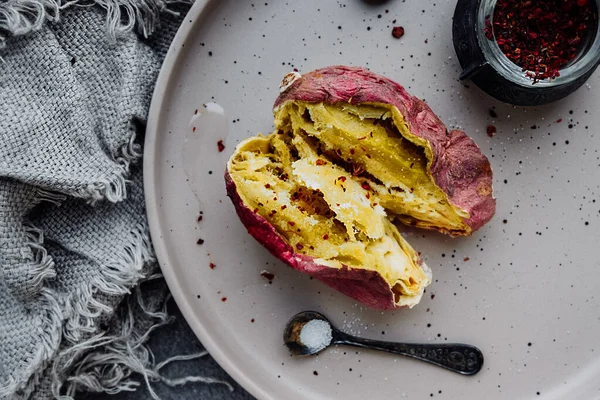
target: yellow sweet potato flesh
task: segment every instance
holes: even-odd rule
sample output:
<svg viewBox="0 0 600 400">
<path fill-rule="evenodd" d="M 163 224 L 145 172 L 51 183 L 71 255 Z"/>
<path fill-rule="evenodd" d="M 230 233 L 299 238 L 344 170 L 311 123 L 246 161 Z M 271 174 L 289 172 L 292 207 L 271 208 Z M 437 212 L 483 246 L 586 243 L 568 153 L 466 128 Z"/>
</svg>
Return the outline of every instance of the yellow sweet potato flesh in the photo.
<svg viewBox="0 0 600 400">
<path fill-rule="evenodd" d="M 245 205 L 268 220 L 297 252 L 315 258 L 316 263 L 333 268 L 347 267 L 377 271 L 397 294 L 396 298 L 412 304 L 430 280 L 420 263 L 418 255 L 402 237 L 393 222 L 395 218 L 412 225 L 440 228 L 449 231 L 466 229 L 463 221 L 467 213 L 450 205 L 445 193 L 435 185 L 428 172 L 427 148 L 421 139 L 412 136 L 395 108 L 385 104 L 364 104 L 360 105 L 288 102 L 277 110 L 275 117 L 276 131 L 269 135 L 250 138 L 240 144 L 230 162 L 228 170 Z"/>
</svg>

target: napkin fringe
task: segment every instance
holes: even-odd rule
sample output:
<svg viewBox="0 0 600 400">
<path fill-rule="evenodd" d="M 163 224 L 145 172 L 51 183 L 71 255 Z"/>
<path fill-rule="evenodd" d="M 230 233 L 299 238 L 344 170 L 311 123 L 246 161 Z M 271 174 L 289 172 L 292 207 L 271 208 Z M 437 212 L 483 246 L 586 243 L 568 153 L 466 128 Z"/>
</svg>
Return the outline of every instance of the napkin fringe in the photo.
<svg viewBox="0 0 600 400">
<path fill-rule="evenodd" d="M 114 203 L 124 200 L 127 195 L 127 185 L 128 181 L 126 177 L 129 173 L 130 165 L 139 161 L 143 155 L 142 146 L 137 141 L 136 129 L 133 125 L 129 128 L 132 133 L 128 142 L 122 145 L 115 156 L 115 160 L 118 164 L 119 170 L 106 178 L 76 192 L 74 195 L 78 197 L 87 198 L 89 203 L 93 205 L 100 201 L 105 199 Z"/>
<path fill-rule="evenodd" d="M 100 301 L 108 297 L 120 297 L 130 293 L 130 288 L 138 282 L 143 281 L 145 273 L 144 267 L 156 261 L 152 253 L 149 234 L 146 226 L 138 226 L 131 230 L 131 242 L 125 246 L 124 251 L 114 253 L 118 258 L 109 264 L 102 266 L 101 273 L 97 279 L 86 287 L 79 290 L 72 296 L 70 296 L 69 302 L 66 306 L 66 314 L 70 316 L 65 323 L 63 332 L 65 339 L 74 344 L 84 339 L 84 335 L 97 331 L 96 320 L 103 314 L 112 313 L 114 307 Z"/>
<path fill-rule="evenodd" d="M 58 21 L 59 17 L 59 11 L 61 7 L 61 0 L 8 0 L 0 5 L 0 31 L 6 31 L 15 36 L 26 34 L 40 29 L 46 21 Z M 4 48 L 6 39 L 3 34 L 0 34 L 0 48 Z"/>
<path fill-rule="evenodd" d="M 139 379 L 133 374 L 138 374 L 144 382 L 152 399 L 161 400 L 152 387 L 152 383 L 162 382 L 170 386 L 177 386 L 192 382 L 201 382 L 211 384 L 224 384 L 233 392 L 233 386 L 228 382 L 209 377 L 191 376 L 171 380 L 159 371 L 168 364 L 177 361 L 185 361 L 203 357 L 208 354 L 205 350 L 197 354 L 174 356 L 156 365 L 153 353 L 145 344 L 151 332 L 173 321 L 173 317 L 168 315 L 167 305 L 170 295 L 166 297 L 161 306 L 144 304 L 142 290 L 139 285 L 128 298 L 117 323 L 118 329 L 108 335 L 97 335 L 66 350 L 60 355 L 64 364 L 59 368 L 71 368 L 70 376 L 64 385 L 60 379 L 55 381 L 52 388 L 53 395 L 60 400 L 73 400 L 78 392 L 84 391 L 114 394 L 124 391 L 136 391 L 140 385 Z M 154 274 L 143 281 L 141 285 L 150 280 L 162 278 L 162 274 Z M 140 323 L 140 310 L 144 319 L 154 321 L 148 326 Z M 64 393 L 61 397 L 60 392 Z"/>
<path fill-rule="evenodd" d="M 25 225 L 25 245 L 28 246 L 33 257 L 31 264 L 31 268 L 27 271 L 29 278 L 26 287 L 27 287 L 28 299 L 35 297 L 42 289 L 46 280 L 56 277 L 55 263 L 43 245 L 44 239 L 44 235 L 42 230 L 30 225 Z"/>
<path fill-rule="evenodd" d="M 87 6 L 98 5 L 104 9 L 107 15 L 106 23 L 107 37 L 114 42 L 120 35 L 134 30 L 146 37 L 152 34 L 158 26 L 160 12 L 167 12 L 178 15 L 178 13 L 169 9 L 169 5 L 183 2 L 187 3 L 189 0 L 180 1 L 176 0 L 9 0 L 0 4 L 0 49 L 6 47 L 6 35 L 1 32 L 5 31 L 14 36 L 24 35 L 41 29 L 46 21 L 55 22 L 59 21 L 61 11 L 72 6 Z"/>
<path fill-rule="evenodd" d="M 140 160 L 143 155 L 142 147 L 141 144 L 136 141 L 137 139 L 136 128 L 133 126 L 131 126 L 132 133 L 128 142 L 121 146 L 119 154 L 116 158 L 116 160 L 125 170 L 129 170 L 130 165 Z M 139 126 L 139 131 L 143 132 L 144 128 Z"/>
<path fill-rule="evenodd" d="M 11 375 L 6 385 L 0 387 L 0 398 L 10 398 L 14 400 L 23 399 L 28 399 L 42 378 L 42 374 L 40 374 L 40 366 L 48 365 L 48 360 L 53 356 L 61 341 L 61 326 L 60 322 L 63 318 L 60 305 L 56 300 L 57 296 L 53 289 L 47 288 L 41 289 L 38 300 L 40 309 L 43 311 L 40 323 L 38 327 L 38 333 L 41 343 L 36 352 L 32 354 L 31 359 L 27 361 L 28 368 L 21 373 L 19 379 Z M 48 330 L 47 327 L 54 327 L 55 329 Z M 32 377 L 26 380 L 21 377 Z"/>
<path fill-rule="evenodd" d="M 29 222 L 24 220 L 19 233 L 23 235 L 20 243 L 21 249 L 20 254 L 22 262 L 17 267 L 3 266 L 5 268 L 16 268 L 8 275 L 5 269 L 4 282 L 8 290 L 14 298 L 24 302 L 26 308 L 32 305 L 32 300 L 37 301 L 41 290 L 46 280 L 56 277 L 55 265 L 52 258 L 47 252 L 43 245 L 44 239 L 44 235 L 42 230 L 35 227 Z M 46 202 L 58 205 L 65 199 L 64 195 L 38 188 L 35 188 L 32 196 L 30 205 L 34 206 L 43 202 Z"/>
<path fill-rule="evenodd" d="M 121 201 L 125 199 L 127 195 L 127 187 L 126 170 L 124 167 L 121 171 L 115 172 L 108 177 L 98 181 L 84 188 L 78 190 L 73 193 L 74 197 L 85 198 L 91 205 L 95 205 L 97 202 L 105 199 L 113 203 Z"/>
<path fill-rule="evenodd" d="M 48 319 L 40 324 L 38 335 L 43 343 L 32 356 L 30 371 L 21 374 L 21 376 L 30 377 L 28 381 L 11 377 L 10 381 L 0 388 L 0 399 L 15 393 L 13 399 L 27 399 L 42 380 L 48 379 L 48 368 L 50 372 L 50 386 L 53 396 L 60 398 L 66 371 L 83 368 L 91 357 L 85 353 L 98 348 L 98 354 L 113 351 L 110 343 L 120 341 L 123 348 L 137 348 L 146 338 L 135 328 L 136 318 L 149 319 L 153 316 L 158 317 L 160 321 L 166 319 L 166 312 L 150 313 L 144 311 L 143 315 L 128 315 L 114 322 L 119 326 L 127 326 L 122 334 L 110 336 L 104 333 L 93 335 L 99 330 L 97 325 L 105 317 L 115 317 L 113 306 L 102 302 L 130 293 L 130 288 L 153 277 L 146 277 L 155 261 L 152 250 L 147 226 L 141 225 L 132 229 L 131 242 L 126 246 L 123 253 L 114 253 L 120 257 L 109 265 L 102 266 L 100 276 L 84 288 L 79 289 L 59 304 L 57 300 L 61 296 L 48 287 L 41 287 L 36 305 L 41 308 Z M 43 234 L 41 230 L 28 226 L 27 233 L 31 248 L 37 262 L 39 275 L 35 280 L 43 284 L 45 279 L 55 275 L 53 260 L 42 246 Z M 142 363 L 144 350 L 140 356 L 132 349 L 128 361 L 133 365 Z M 41 196 L 50 201 L 59 201 L 60 196 L 54 196 L 49 192 Z M 100 369 L 100 375 L 107 368 L 112 368 L 112 361 L 108 360 Z M 123 391 L 128 384 L 119 382 L 122 377 L 114 382 Z M 45 331 L 49 326 L 61 328 L 56 331 Z M 78 385 L 69 384 L 76 390 L 82 390 Z M 136 297 L 141 298 L 141 291 Z M 145 338 L 141 341 L 134 338 Z M 155 327 L 151 326 L 148 333 Z M 105 387 L 110 390 L 111 385 Z M 115 353 L 117 360 L 119 355 Z"/>
<path fill-rule="evenodd" d="M 86 198 L 89 203 L 93 205 L 99 201 L 106 200 L 115 203 L 124 200 L 127 195 L 127 185 L 128 181 L 126 177 L 129 173 L 130 165 L 139 161 L 143 154 L 141 145 L 136 142 L 137 136 L 133 128 L 132 133 L 128 142 L 122 145 L 114 159 L 118 164 L 118 170 L 107 177 L 73 193 L 77 197 Z"/>
<path fill-rule="evenodd" d="M 215 378 L 199 376 L 190 376 L 174 379 L 165 376 L 159 371 L 172 361 L 183 361 L 204 356 L 206 352 L 185 356 L 177 356 L 156 364 L 152 353 L 146 343 L 151 332 L 171 322 L 174 318 L 168 315 L 167 304 L 170 295 L 157 297 L 166 299 L 161 302 L 152 301 L 145 305 L 143 294 L 145 283 L 162 277 L 161 273 L 148 275 L 148 267 L 155 262 L 146 226 L 138 226 L 132 232 L 132 238 L 123 255 L 111 265 L 104 267 L 102 276 L 85 289 L 77 291 L 66 306 L 67 319 L 63 328 L 63 342 L 52 364 L 50 374 L 52 378 L 51 389 L 53 396 L 61 400 L 73 400 L 77 392 L 86 391 L 111 394 L 135 390 L 141 385 L 134 373 L 139 374 L 153 399 L 161 400 L 150 385 L 155 382 L 162 382 L 173 387 L 191 382 L 201 382 L 211 384 L 222 384 L 233 390 L 232 384 Z M 112 315 L 111 324 L 116 329 L 96 335 L 99 316 L 109 314 L 112 308 L 100 300 L 130 293 L 120 310 Z M 69 370 L 66 383 L 62 374 Z M 138 281 L 139 286 L 130 287 Z"/>
</svg>

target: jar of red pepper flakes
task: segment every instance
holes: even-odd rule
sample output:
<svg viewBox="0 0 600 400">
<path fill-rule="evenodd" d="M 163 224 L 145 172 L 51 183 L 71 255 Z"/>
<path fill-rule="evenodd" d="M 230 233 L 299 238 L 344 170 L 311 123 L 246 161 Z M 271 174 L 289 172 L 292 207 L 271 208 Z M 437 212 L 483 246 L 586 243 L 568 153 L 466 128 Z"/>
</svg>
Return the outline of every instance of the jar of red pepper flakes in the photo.
<svg viewBox="0 0 600 400">
<path fill-rule="evenodd" d="M 456 52 L 463 71 L 460 76 L 461 80 L 469 79 L 484 91 L 495 98 L 507 103 L 524 106 L 542 105 L 564 98 L 581 87 L 594 72 L 600 63 L 600 35 L 598 19 L 600 0 L 458 0 L 453 20 L 453 39 Z"/>
</svg>

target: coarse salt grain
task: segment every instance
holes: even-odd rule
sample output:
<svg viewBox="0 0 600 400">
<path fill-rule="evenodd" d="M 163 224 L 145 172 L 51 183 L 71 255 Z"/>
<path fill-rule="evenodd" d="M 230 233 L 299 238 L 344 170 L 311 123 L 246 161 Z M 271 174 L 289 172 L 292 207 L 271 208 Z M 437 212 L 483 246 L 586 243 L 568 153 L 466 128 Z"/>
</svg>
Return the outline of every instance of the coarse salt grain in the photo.
<svg viewBox="0 0 600 400">
<path fill-rule="evenodd" d="M 327 321 L 316 319 L 314 319 L 303 325 L 300 334 L 300 342 L 305 346 L 311 350 L 311 352 L 317 352 L 328 346 L 332 340 L 332 330 L 330 325 Z"/>
</svg>

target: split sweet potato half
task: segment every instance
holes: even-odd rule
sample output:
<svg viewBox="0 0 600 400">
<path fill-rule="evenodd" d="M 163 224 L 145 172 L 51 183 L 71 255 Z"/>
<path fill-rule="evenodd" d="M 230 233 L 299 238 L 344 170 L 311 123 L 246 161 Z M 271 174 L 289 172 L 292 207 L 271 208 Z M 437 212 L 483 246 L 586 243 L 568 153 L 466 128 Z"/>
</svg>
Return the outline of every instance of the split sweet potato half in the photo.
<svg viewBox="0 0 600 400">
<path fill-rule="evenodd" d="M 469 235 L 490 220 L 495 212 L 495 201 L 492 194 L 492 171 L 488 160 L 473 141 L 462 131 L 449 131 L 424 102 L 411 96 L 399 84 L 361 68 L 334 66 L 314 71 L 304 75 L 289 74 L 282 83 L 282 90 L 274 105 L 275 131 L 269 135 L 252 137 L 239 144 L 228 163 L 225 177 L 227 190 L 241 220 L 252 236 L 276 256 L 295 269 L 305 272 L 361 302 L 379 310 L 417 305 L 431 279 L 431 272 L 399 232 L 396 223 L 434 230 L 455 236 Z"/>
</svg>

